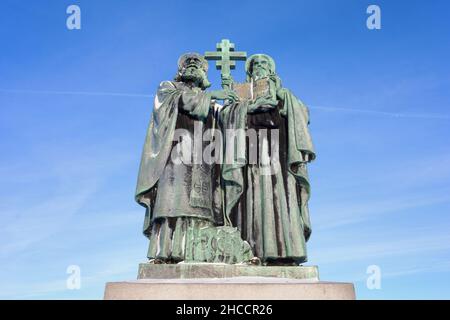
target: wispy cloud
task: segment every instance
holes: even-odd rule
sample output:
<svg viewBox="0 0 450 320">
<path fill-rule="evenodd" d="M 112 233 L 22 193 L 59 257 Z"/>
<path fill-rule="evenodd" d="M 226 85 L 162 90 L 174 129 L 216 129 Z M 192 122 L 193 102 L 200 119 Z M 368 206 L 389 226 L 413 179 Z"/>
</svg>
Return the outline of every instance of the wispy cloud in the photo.
<svg viewBox="0 0 450 320">
<path fill-rule="evenodd" d="M 420 267 L 414 267 L 394 269 L 394 270 L 382 273 L 383 278 L 394 278 L 407 276 L 427 273 L 436 272 L 450 272 L 450 261 L 441 261 L 438 263 Z"/>
<path fill-rule="evenodd" d="M 117 277 L 123 277 L 123 279 L 131 280 L 136 279 L 138 264 L 135 259 L 137 255 L 136 249 L 119 250 L 111 248 L 106 254 L 98 254 L 94 257 L 87 254 L 80 263 L 87 260 L 95 261 L 95 271 L 93 272 L 81 267 L 81 288 L 78 290 L 68 290 L 66 282 L 68 275 L 63 270 L 49 279 L 41 281 L 37 278 L 32 281 L 24 281 L 20 283 L 3 283 L 0 292 L 0 298 L 7 299 L 38 299 L 59 296 L 63 293 L 67 293 L 69 298 L 72 297 L 94 288 L 104 288 L 105 283 Z M 102 295 L 96 298 L 101 299 Z M 121 256 L 121 260 L 116 258 Z"/>
<path fill-rule="evenodd" d="M 394 279 L 404 277 L 415 276 L 427 274 L 432 273 L 450 273 L 450 261 L 441 261 L 437 264 L 431 264 L 418 267 L 413 265 L 403 266 L 396 265 L 381 269 L 381 278 L 382 282 L 389 279 Z M 363 271 L 367 270 L 362 270 L 351 278 L 351 282 L 359 282 L 364 283 L 368 280 L 368 275 Z"/>
<path fill-rule="evenodd" d="M 117 145 L 105 146 L 100 148 L 96 147 L 94 151 L 86 147 L 78 149 L 76 154 L 66 152 L 55 147 L 44 147 L 39 149 L 45 156 L 40 155 L 38 164 L 29 164 L 26 159 L 13 164 L 4 164 L 1 169 L 4 192 L 0 198 L 1 202 L 0 207 L 2 214 L 3 222 L 0 226 L 0 256 L 8 256 L 15 252 L 24 250 L 34 243 L 39 242 L 57 232 L 68 223 L 70 218 L 78 212 L 97 192 L 109 175 L 129 161 L 131 157 L 126 153 L 117 154 Z M 38 197 L 40 184 L 44 184 L 48 187 L 46 192 Z M 113 157 L 115 161 L 110 161 Z"/>
<path fill-rule="evenodd" d="M 450 115 L 426 113 L 417 114 L 409 113 L 399 113 L 379 111 L 375 110 L 354 108 L 325 106 L 312 105 L 308 108 L 322 111 L 333 112 L 351 113 L 373 115 L 390 117 L 395 118 L 410 118 L 425 119 L 446 120 L 450 120 Z M 111 96 L 135 98 L 151 98 L 155 96 L 152 94 L 131 93 L 115 92 L 81 91 L 67 91 L 45 90 L 32 90 L 10 89 L 0 89 L 0 93 L 13 94 L 34 94 L 57 95 L 66 95 L 89 96 Z"/>
<path fill-rule="evenodd" d="M 450 203 L 450 190 L 448 186 L 450 179 L 450 154 L 445 154 L 420 156 L 385 166 L 370 169 L 370 174 L 365 174 L 366 171 L 361 171 L 363 175 L 346 180 L 340 180 L 334 184 L 325 185 L 332 190 L 328 197 L 321 198 L 319 203 L 314 196 L 311 203 L 314 214 L 314 224 L 317 230 L 327 230 L 379 218 L 386 214 L 403 213 L 407 210 L 422 209 L 437 205 Z"/>
<path fill-rule="evenodd" d="M 427 113 L 416 114 L 412 113 L 397 113 L 380 111 L 367 109 L 363 109 L 340 107 L 318 106 L 309 106 L 309 108 L 317 110 L 330 112 L 351 113 L 362 114 L 382 116 L 394 118 L 408 118 L 425 119 L 446 120 L 450 120 L 450 115 L 437 114 Z"/>
<path fill-rule="evenodd" d="M 13 216 L 15 219 L 9 219 L 8 223 L 1 225 L 0 230 L 1 235 L 0 237 L 1 241 L 0 248 L 1 256 L 7 256 L 15 252 L 26 249 L 30 245 L 42 240 L 61 229 L 63 225 L 67 223 L 70 217 L 76 213 L 97 189 L 95 183 L 87 181 L 83 188 L 77 192 L 69 193 L 41 201 L 34 205 L 30 204 L 23 206 L 18 205 L 14 208 L 11 208 L 2 214 Z"/>
<path fill-rule="evenodd" d="M 321 248 L 320 252 L 315 254 L 316 262 L 326 264 L 335 263 L 340 263 L 354 261 L 376 261 L 383 257 L 419 256 L 423 256 L 424 253 L 429 253 L 435 251 L 450 251 L 450 234 L 425 234 L 422 232 L 416 236 L 405 237 L 394 239 L 390 238 L 385 241 L 370 242 L 364 243 L 359 242 L 355 244 L 348 244 L 331 248 Z"/>
<path fill-rule="evenodd" d="M 409 209 L 425 207 L 437 204 L 450 203 L 450 191 L 446 195 L 444 190 L 442 195 L 413 194 L 408 196 L 402 195 L 393 195 L 389 198 L 385 198 L 373 201 L 367 199 L 357 200 L 347 203 L 328 203 L 322 204 L 316 208 L 314 223 L 317 227 L 317 230 L 327 230 L 341 227 L 345 225 L 353 224 L 376 219 L 385 214 L 399 212 Z"/>
<path fill-rule="evenodd" d="M 108 92 L 88 91 L 66 91 L 44 90 L 22 90 L 4 89 L 0 89 L 0 93 L 17 94 L 33 94 L 56 95 L 66 95 L 89 96 L 114 96 L 119 97 L 142 98 L 150 98 L 154 96 L 149 94 L 129 93 Z"/>
</svg>

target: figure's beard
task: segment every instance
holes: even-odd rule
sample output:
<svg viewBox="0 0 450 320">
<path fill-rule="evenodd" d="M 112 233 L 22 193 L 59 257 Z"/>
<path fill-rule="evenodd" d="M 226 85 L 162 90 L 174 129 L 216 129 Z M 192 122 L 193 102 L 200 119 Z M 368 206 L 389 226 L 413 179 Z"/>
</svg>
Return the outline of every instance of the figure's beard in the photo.
<svg viewBox="0 0 450 320">
<path fill-rule="evenodd" d="M 253 70 L 252 75 L 253 80 L 258 80 L 262 78 L 264 78 L 269 76 L 269 71 L 263 68 L 258 68 Z"/>
<path fill-rule="evenodd" d="M 197 68 L 188 67 L 182 72 L 181 76 L 181 80 L 184 82 L 193 82 L 197 84 L 201 84 L 202 83 L 204 78 L 204 74 L 201 69 Z"/>
</svg>

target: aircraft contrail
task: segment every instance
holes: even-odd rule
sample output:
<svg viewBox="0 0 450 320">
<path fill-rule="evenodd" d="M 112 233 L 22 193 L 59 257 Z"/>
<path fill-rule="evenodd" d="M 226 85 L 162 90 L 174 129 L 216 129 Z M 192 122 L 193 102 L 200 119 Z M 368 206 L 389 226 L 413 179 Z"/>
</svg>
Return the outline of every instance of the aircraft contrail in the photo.
<svg viewBox="0 0 450 320">
<path fill-rule="evenodd" d="M 337 107 L 315 106 L 313 105 L 308 108 L 319 110 L 334 112 L 344 112 L 353 113 L 368 114 L 398 118 L 416 118 L 427 119 L 450 120 L 450 115 L 434 114 L 427 114 L 429 113 L 422 114 L 400 113 L 379 111 L 373 110 L 350 108 Z M 40 94 L 63 95 L 72 95 L 95 96 L 115 96 L 120 97 L 143 98 L 153 98 L 155 95 L 147 94 L 126 93 L 108 92 L 82 91 L 61 91 L 39 90 L 22 90 L 0 89 L 0 93 L 25 94 Z"/>
<path fill-rule="evenodd" d="M 387 112 L 381 111 L 362 109 L 347 108 L 337 107 L 313 106 L 309 106 L 310 109 L 314 109 L 335 112 L 345 112 L 354 113 L 371 114 L 376 115 L 387 116 L 397 118 L 412 118 L 433 119 L 446 120 L 450 120 L 450 115 L 434 114 L 423 114 L 401 113 Z"/>
<path fill-rule="evenodd" d="M 31 94 L 40 94 L 63 95 L 74 95 L 97 96 L 116 96 L 125 97 L 146 98 L 152 98 L 154 95 L 142 94 L 127 93 L 105 92 L 79 91 L 59 91 L 37 90 L 18 90 L 0 89 L 0 92 L 4 93 Z"/>
</svg>

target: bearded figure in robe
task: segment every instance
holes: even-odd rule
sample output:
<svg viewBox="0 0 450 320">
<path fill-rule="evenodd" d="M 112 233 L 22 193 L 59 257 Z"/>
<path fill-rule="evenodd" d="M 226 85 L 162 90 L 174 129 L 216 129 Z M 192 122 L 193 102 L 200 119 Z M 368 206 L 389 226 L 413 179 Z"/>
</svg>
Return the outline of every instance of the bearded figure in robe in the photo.
<svg viewBox="0 0 450 320">
<path fill-rule="evenodd" d="M 225 194 L 224 203 L 225 218 L 240 230 L 241 237 L 250 244 L 254 257 L 253 264 L 276 265 L 298 265 L 307 261 L 306 243 L 311 235 L 311 226 L 308 208 L 308 201 L 310 194 L 310 187 L 306 165 L 316 157 L 308 128 L 309 122 L 309 113 L 307 107 L 289 90 L 282 87 L 281 82 L 275 71 L 275 64 L 272 58 L 264 54 L 257 54 L 250 57 L 246 63 L 247 82 L 252 84 L 260 79 L 267 79 L 270 89 L 265 96 L 250 100 L 230 104 L 221 110 L 221 124 L 225 133 L 225 161 L 222 167 L 222 175 Z"/>
<path fill-rule="evenodd" d="M 204 261 L 200 251 L 194 248 L 191 239 L 197 230 L 207 227 L 223 225 L 223 216 L 220 191 L 218 166 L 213 163 L 204 161 L 202 155 L 194 159 L 188 142 L 200 142 L 200 153 L 210 141 L 204 141 L 203 133 L 214 126 L 215 121 L 213 114 L 216 99 L 233 101 L 235 96 L 232 92 L 221 90 L 206 92 L 205 89 L 210 86 L 207 76 L 208 63 L 202 56 L 196 53 L 189 53 L 180 57 L 178 64 L 178 73 L 173 81 L 165 81 L 160 84 L 155 96 L 151 120 L 147 133 L 141 160 L 135 197 L 136 201 L 146 208 L 143 232 L 149 239 L 148 257 L 151 263 L 177 263 L 181 261 Z"/>
</svg>

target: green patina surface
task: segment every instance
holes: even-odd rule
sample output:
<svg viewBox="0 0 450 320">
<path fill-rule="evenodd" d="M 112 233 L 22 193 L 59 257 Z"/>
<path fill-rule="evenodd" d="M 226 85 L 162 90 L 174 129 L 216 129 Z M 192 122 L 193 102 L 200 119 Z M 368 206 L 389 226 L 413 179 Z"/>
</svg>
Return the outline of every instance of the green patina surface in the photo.
<svg viewBox="0 0 450 320">
<path fill-rule="evenodd" d="M 143 263 L 139 265 L 138 279 L 187 279 L 210 278 L 254 277 L 270 277 L 294 279 L 302 280 L 319 281 L 319 274 L 317 266 L 257 266 L 237 265 L 221 264 L 199 263 L 162 264 L 159 265 Z"/>
<path fill-rule="evenodd" d="M 216 68 L 221 71 L 222 75 L 230 75 L 230 71 L 235 68 L 236 64 L 235 61 L 238 60 L 245 61 L 247 56 L 246 52 L 242 51 L 235 51 L 235 44 L 230 42 L 228 39 L 224 39 L 220 42 L 216 46 L 217 51 L 213 52 L 206 52 L 204 57 L 208 60 L 217 60 L 216 64 Z"/>
<path fill-rule="evenodd" d="M 276 71 L 274 59 L 265 54 L 256 54 L 247 59 L 247 52 L 235 51 L 235 45 L 225 38 L 215 46 L 218 51 L 206 52 L 204 56 L 194 53 L 186 54 L 180 57 L 177 75 L 174 81 L 163 81 L 159 86 L 142 156 L 136 195 L 136 201 L 146 208 L 144 234 L 150 238 L 148 258 L 155 263 L 141 266 L 144 276 L 162 271 L 188 277 L 199 274 L 242 276 L 271 276 L 307 279 L 318 277 L 315 267 L 289 267 L 307 261 L 306 243 L 311 233 L 308 204 L 310 189 L 307 166 L 316 157 L 309 131 L 309 110 L 289 89 L 283 87 Z M 250 163 L 248 155 L 252 152 L 244 152 L 244 162 L 222 163 L 216 168 L 206 163 L 174 165 L 169 159 L 175 149 L 174 144 L 175 131 L 181 127 L 193 137 L 196 132 L 192 129 L 200 124 L 206 129 L 233 130 L 239 133 L 236 137 L 224 135 L 223 145 L 224 157 L 230 153 L 250 150 L 250 143 L 246 143 L 246 133 L 253 129 L 258 139 L 254 145 L 271 146 L 257 149 L 256 163 Z M 231 74 L 238 60 L 245 61 L 246 85 L 266 80 L 268 89 L 267 94 L 245 101 L 238 97 Z M 210 84 L 207 78 L 208 64 L 206 60 L 215 60 L 217 69 L 221 71 L 222 90 L 206 91 Z M 191 262 L 235 264 L 254 262 L 259 258 L 265 266 L 186 266 L 170 263 Z M 272 163 L 273 174 L 265 174 L 263 159 L 273 158 L 275 154 L 279 161 Z M 279 131 L 283 134 L 280 140 L 274 135 L 267 138 L 261 134 L 268 130 Z M 242 150 L 227 148 L 236 138 Z M 217 100 L 225 101 L 219 112 L 214 108 Z M 285 266 L 267 267 L 272 264 Z M 240 159 L 238 154 L 231 159 Z M 163 268 L 157 263 L 164 263 Z"/>
<path fill-rule="evenodd" d="M 186 243 L 186 251 L 185 262 L 199 262 L 222 263 L 234 264 L 249 261 L 253 256 L 251 249 L 249 244 L 241 239 L 240 233 L 237 229 L 232 227 L 223 226 L 221 227 L 210 227 L 195 229 L 189 234 Z"/>
</svg>

